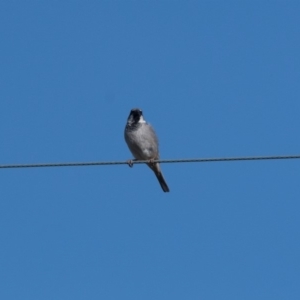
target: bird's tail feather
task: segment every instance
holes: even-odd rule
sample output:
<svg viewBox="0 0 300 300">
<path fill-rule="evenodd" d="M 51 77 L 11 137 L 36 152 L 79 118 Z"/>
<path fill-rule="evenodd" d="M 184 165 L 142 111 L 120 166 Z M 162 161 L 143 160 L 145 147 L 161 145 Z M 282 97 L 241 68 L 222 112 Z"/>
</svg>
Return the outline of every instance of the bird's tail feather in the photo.
<svg viewBox="0 0 300 300">
<path fill-rule="evenodd" d="M 159 163 L 148 163 L 147 165 L 150 167 L 156 176 L 160 184 L 162 189 L 164 192 L 168 192 L 170 191 L 168 186 L 165 180 L 161 171 Z"/>
<path fill-rule="evenodd" d="M 160 184 L 162 189 L 164 192 L 168 192 L 170 191 L 168 186 L 161 172 L 155 172 L 155 174 Z"/>
</svg>

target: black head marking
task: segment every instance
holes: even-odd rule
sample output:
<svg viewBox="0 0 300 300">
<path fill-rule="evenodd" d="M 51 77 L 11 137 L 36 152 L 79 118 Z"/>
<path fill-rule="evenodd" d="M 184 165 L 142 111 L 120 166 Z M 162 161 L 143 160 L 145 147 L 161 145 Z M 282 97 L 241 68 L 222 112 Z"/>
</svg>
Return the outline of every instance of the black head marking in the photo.
<svg viewBox="0 0 300 300">
<path fill-rule="evenodd" d="M 135 124 L 139 122 L 141 116 L 143 115 L 142 110 L 138 109 L 139 108 L 135 108 L 133 109 L 132 109 L 128 118 L 128 121 L 132 124 L 134 123 Z"/>
</svg>

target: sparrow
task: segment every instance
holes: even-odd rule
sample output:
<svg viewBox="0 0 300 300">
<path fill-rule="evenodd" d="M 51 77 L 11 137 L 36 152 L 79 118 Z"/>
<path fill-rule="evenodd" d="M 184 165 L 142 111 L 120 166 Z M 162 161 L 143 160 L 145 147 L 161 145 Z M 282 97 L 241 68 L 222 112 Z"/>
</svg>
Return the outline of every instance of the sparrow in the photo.
<svg viewBox="0 0 300 300">
<path fill-rule="evenodd" d="M 169 189 L 161 171 L 159 163 L 152 161 L 159 159 L 158 139 L 152 126 L 145 121 L 142 110 L 136 108 L 131 110 L 125 128 L 124 136 L 127 144 L 131 152 L 135 158 L 135 160 L 146 160 L 150 161 L 147 164 L 156 176 L 164 192 L 169 192 Z M 132 166 L 132 161 L 128 161 L 129 166 Z"/>
</svg>

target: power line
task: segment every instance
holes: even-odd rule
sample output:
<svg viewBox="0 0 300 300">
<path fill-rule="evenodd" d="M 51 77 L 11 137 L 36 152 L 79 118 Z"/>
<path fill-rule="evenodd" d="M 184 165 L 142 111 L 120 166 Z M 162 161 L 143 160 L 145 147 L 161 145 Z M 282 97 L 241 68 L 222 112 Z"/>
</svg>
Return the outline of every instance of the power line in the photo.
<svg viewBox="0 0 300 300">
<path fill-rule="evenodd" d="M 184 159 L 155 160 L 152 162 L 167 163 L 190 163 L 211 162 L 223 162 L 236 161 L 271 160 L 296 159 L 300 159 L 300 155 L 288 155 L 282 156 L 279 155 L 275 156 L 267 156 L 233 157 L 209 158 Z M 115 165 L 121 165 L 128 164 L 128 161 L 112 161 L 108 162 L 85 162 L 63 163 L 48 163 L 26 164 L 14 164 L 0 165 L 0 169 L 19 168 L 32 168 L 55 167 L 69 167 L 88 166 L 92 166 Z M 150 161 L 132 161 L 133 164 L 142 164 Z"/>
</svg>

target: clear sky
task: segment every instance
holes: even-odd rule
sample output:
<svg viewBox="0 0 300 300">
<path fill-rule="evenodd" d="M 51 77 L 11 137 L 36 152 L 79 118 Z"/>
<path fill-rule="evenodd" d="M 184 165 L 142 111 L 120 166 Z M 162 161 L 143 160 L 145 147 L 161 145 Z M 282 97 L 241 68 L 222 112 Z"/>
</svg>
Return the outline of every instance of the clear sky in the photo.
<svg viewBox="0 0 300 300">
<path fill-rule="evenodd" d="M 132 157 L 122 136 L 130 108 L 142 108 L 146 120 L 153 125 L 159 137 L 161 159 L 300 154 L 300 1 L 18 1 L 0 2 L 0 164 L 63 162 L 124 161 Z M 163 193 L 153 173 L 145 165 L 135 165 L 131 170 L 127 165 L 114 166 L 25 169 L 0 169 L 0 298 L 5 300 L 92 299 L 244 299 L 300 299 L 300 160 L 283 161 L 222 162 L 214 163 L 164 164 L 162 168 L 171 193 Z"/>
</svg>

